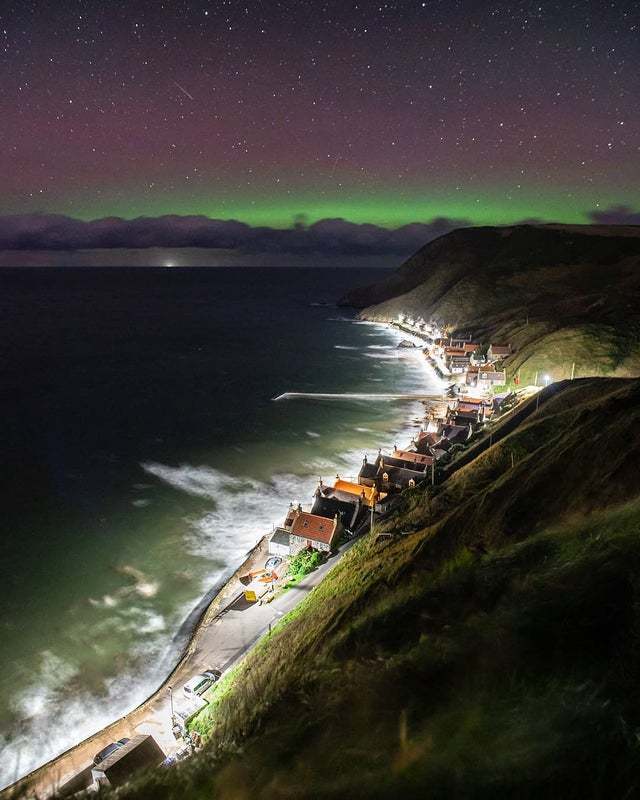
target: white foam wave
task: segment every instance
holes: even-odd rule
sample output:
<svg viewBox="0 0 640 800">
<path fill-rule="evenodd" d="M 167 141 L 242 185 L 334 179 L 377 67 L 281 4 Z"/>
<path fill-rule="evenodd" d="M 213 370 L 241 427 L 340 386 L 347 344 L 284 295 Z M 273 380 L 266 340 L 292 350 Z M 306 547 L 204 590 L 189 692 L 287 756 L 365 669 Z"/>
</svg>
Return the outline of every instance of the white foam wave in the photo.
<svg viewBox="0 0 640 800">
<path fill-rule="evenodd" d="M 139 643 L 127 655 L 140 660 L 135 670 L 121 670 L 116 678 L 107 680 L 101 693 L 78 689 L 71 692 L 65 685 L 79 679 L 73 667 L 49 653 L 38 666 L 33 686 L 16 699 L 16 707 L 25 718 L 19 734 L 9 741 L 0 738 L 0 784 L 6 784 L 132 709 L 159 684 L 169 646 L 169 632 L 175 629 L 174 619 L 166 619 L 151 606 L 159 584 L 132 565 L 125 565 L 118 570 L 130 580 L 129 584 L 99 598 L 88 598 L 88 602 L 108 614 L 102 622 L 105 628 L 131 626 L 139 635 Z M 205 507 L 201 515 L 187 520 L 186 546 L 190 551 L 215 563 L 217 572 L 208 576 L 203 589 L 209 589 L 213 581 L 237 566 L 255 542 L 283 519 L 289 502 L 301 502 L 308 507 L 319 476 L 330 482 L 336 473 L 346 477 L 357 475 L 364 452 L 375 453 L 379 445 L 408 441 L 416 428 L 408 422 L 385 435 L 366 427 L 356 428 L 364 440 L 358 446 L 329 458 L 320 456 L 299 466 L 305 475 L 276 474 L 267 482 L 228 474 L 209 466 L 185 464 L 176 467 L 151 461 L 142 465 L 146 473 L 182 492 L 203 499 Z M 419 385 L 433 392 L 439 383 L 417 350 L 414 358 L 403 358 L 397 377 L 397 390 L 412 389 Z M 391 336 L 392 341 L 399 340 L 390 329 L 368 322 L 358 321 L 372 327 L 371 336 Z M 91 647 L 98 650 L 109 637 L 99 637 L 99 624 L 92 632 Z M 405 420 L 421 414 L 422 406 L 417 402 L 405 411 Z M 139 490 L 153 489 L 153 483 L 139 483 L 134 487 Z M 51 675 L 58 675 L 58 684 L 49 683 Z M 391 369 L 381 361 L 372 367 Z M 136 606 L 129 605 L 133 598 L 140 598 Z"/>
<path fill-rule="evenodd" d="M 399 360 L 400 358 L 399 354 L 394 352 L 395 353 L 377 352 L 365 353 L 365 357 L 376 359 L 389 360 Z"/>
<path fill-rule="evenodd" d="M 142 698 L 149 695 L 162 679 L 157 668 L 162 662 L 166 636 L 161 640 L 146 635 L 139 653 L 141 667 L 130 674 L 125 673 L 106 681 L 100 693 L 79 689 L 72 684 L 79 676 L 78 670 L 53 653 L 45 652 L 36 671 L 36 680 L 29 689 L 14 700 L 14 709 L 23 717 L 19 732 L 11 737 L 0 735 L 0 787 L 5 786 L 71 746 L 96 732 L 137 706 Z M 145 630 L 150 631 L 157 624 L 149 617 Z"/>
</svg>

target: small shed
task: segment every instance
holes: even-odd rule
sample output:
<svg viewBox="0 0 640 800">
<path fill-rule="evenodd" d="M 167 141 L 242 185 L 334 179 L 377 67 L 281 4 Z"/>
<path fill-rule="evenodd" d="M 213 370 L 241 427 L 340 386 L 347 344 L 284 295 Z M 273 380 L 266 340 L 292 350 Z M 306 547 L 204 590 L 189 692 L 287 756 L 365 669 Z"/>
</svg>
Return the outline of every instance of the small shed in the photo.
<svg viewBox="0 0 640 800">
<path fill-rule="evenodd" d="M 277 527 L 269 539 L 268 548 L 269 555 L 286 556 L 290 556 L 290 532 L 284 529 L 285 528 Z"/>
<path fill-rule="evenodd" d="M 124 745 L 116 750 L 92 769 L 92 774 L 96 784 L 117 787 L 126 783 L 139 771 L 159 766 L 165 758 L 165 754 L 151 735 L 137 735 Z"/>
</svg>

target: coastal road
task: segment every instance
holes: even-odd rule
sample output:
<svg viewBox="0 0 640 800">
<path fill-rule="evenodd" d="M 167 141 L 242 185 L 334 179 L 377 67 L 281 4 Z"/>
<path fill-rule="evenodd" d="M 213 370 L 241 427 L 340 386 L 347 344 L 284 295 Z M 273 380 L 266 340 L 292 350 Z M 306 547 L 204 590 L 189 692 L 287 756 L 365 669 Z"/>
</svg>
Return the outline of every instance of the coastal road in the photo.
<svg viewBox="0 0 640 800">
<path fill-rule="evenodd" d="M 312 591 L 355 542 L 351 541 L 346 544 L 324 564 L 293 587 L 265 605 L 248 604 L 241 598 L 209 620 L 205 619 L 196 632 L 187 654 L 162 687 L 145 703 L 130 713 L 32 773 L 28 778 L 31 793 L 41 798 L 49 796 L 73 776 L 89 767 L 95 753 L 111 742 L 124 737 L 130 738 L 137 734 L 151 734 L 167 754 L 176 751 L 177 745 L 171 730 L 171 714 L 167 687 L 174 686 L 174 698 L 178 698 L 182 685 L 191 677 L 206 669 L 216 668 L 225 671 L 235 664 L 252 646 L 255 642 Z"/>
</svg>

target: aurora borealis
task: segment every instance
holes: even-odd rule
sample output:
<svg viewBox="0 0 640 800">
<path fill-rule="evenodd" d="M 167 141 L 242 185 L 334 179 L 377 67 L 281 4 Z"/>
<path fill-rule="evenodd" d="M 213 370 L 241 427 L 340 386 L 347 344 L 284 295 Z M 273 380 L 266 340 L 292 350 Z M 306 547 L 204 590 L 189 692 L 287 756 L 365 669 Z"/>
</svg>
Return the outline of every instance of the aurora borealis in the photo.
<svg viewBox="0 0 640 800">
<path fill-rule="evenodd" d="M 85 221 L 105 216 L 199 215 L 278 227 L 332 217 L 393 227 L 443 216 L 482 224 L 507 223 L 529 218 L 586 223 L 594 212 L 616 206 L 638 208 L 640 177 L 640 58 L 640 6 L 631 2 L 477 2 L 465 0 L 386 2 L 143 2 L 77 0 L 61 3 L 5 2 L 0 13 L 2 176 L 1 214 L 65 214 Z"/>
</svg>

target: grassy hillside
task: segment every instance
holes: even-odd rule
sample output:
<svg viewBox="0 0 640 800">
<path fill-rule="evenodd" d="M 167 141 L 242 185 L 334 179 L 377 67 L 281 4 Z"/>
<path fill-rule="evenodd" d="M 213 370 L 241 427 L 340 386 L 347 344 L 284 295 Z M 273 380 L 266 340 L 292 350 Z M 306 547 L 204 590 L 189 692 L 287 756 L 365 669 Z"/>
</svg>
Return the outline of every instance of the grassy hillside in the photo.
<svg viewBox="0 0 640 800">
<path fill-rule="evenodd" d="M 569 377 L 574 363 L 577 375 L 640 375 L 640 228 L 573 226 L 518 226 L 503 228 L 476 228 L 456 230 L 424 246 L 384 283 L 351 292 L 342 302 L 364 309 L 366 318 L 389 320 L 402 311 L 439 320 L 458 330 L 472 330 L 482 341 L 511 342 L 517 352 L 507 363 L 508 376 L 520 370 L 523 381 L 531 383 L 536 373 L 550 375 L 554 381 Z"/>
<path fill-rule="evenodd" d="M 565 384 L 507 436 L 495 431 L 496 443 L 452 474 L 442 486 L 406 494 L 404 508 L 383 527 L 394 536 L 379 540 L 375 532 L 358 542 L 316 590 L 214 692 L 212 709 L 196 723 L 209 740 L 206 751 L 177 769 L 157 772 L 118 792 L 125 798 L 222 798 L 447 798 L 632 797 L 640 793 L 640 482 L 640 380 L 588 379 Z"/>
</svg>

